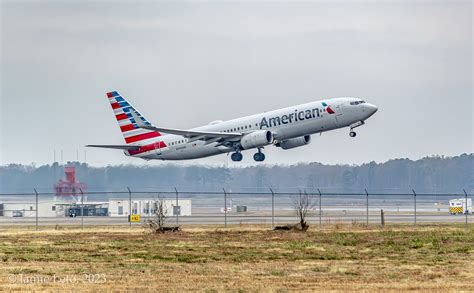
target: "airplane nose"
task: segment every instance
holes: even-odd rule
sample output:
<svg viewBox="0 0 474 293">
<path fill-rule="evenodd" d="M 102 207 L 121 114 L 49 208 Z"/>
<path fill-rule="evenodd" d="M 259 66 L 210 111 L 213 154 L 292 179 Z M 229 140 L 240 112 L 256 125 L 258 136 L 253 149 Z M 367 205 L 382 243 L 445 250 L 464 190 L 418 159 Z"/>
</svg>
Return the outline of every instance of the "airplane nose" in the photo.
<svg viewBox="0 0 474 293">
<path fill-rule="evenodd" d="M 376 113 L 378 109 L 378 107 L 372 104 L 368 103 L 365 104 L 365 105 L 367 113 L 369 114 L 369 117 Z"/>
</svg>

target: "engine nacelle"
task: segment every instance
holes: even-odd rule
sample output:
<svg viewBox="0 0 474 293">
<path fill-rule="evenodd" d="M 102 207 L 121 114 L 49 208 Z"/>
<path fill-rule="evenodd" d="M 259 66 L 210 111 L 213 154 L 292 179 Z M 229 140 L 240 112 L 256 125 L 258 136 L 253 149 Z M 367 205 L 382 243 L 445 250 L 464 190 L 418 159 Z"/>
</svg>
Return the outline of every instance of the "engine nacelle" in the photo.
<svg viewBox="0 0 474 293">
<path fill-rule="evenodd" d="M 244 149 L 249 149 L 261 147 L 271 144 L 274 140 L 272 132 L 267 130 L 260 130 L 244 135 L 241 140 L 241 147 Z"/>
<path fill-rule="evenodd" d="M 278 146 L 285 150 L 294 148 L 302 146 L 309 144 L 311 140 L 311 136 L 309 135 L 305 135 L 305 136 L 294 138 L 282 141 L 277 144 L 277 146 Z"/>
</svg>

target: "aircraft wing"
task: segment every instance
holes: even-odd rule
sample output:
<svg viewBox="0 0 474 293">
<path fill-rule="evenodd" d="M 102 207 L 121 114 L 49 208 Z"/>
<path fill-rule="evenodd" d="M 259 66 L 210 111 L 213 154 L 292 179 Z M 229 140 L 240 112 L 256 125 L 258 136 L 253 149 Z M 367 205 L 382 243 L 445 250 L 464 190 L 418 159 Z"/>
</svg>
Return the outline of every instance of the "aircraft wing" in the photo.
<svg viewBox="0 0 474 293">
<path fill-rule="evenodd" d="M 185 130 L 169 128 L 157 127 L 146 125 L 142 126 L 139 126 L 140 128 L 157 131 L 166 133 L 171 134 L 180 135 L 184 137 L 191 138 L 196 138 L 202 136 L 206 140 L 212 138 L 238 138 L 243 137 L 241 133 L 214 132 L 203 131 L 199 131 Z"/>
<path fill-rule="evenodd" d="M 86 147 L 90 147 L 105 148 L 113 149 L 128 150 L 137 150 L 142 146 L 136 145 L 86 145 Z"/>
<path fill-rule="evenodd" d="M 223 140 L 228 140 L 228 141 L 236 139 L 240 139 L 243 135 L 242 133 L 215 132 L 203 131 L 185 130 L 169 128 L 157 127 L 143 123 L 143 122 L 133 110 L 130 113 L 139 127 L 144 129 L 178 135 L 189 138 L 193 141 L 198 140 L 202 140 L 207 141 L 211 139 L 218 141 L 219 139 L 225 141 Z"/>
</svg>

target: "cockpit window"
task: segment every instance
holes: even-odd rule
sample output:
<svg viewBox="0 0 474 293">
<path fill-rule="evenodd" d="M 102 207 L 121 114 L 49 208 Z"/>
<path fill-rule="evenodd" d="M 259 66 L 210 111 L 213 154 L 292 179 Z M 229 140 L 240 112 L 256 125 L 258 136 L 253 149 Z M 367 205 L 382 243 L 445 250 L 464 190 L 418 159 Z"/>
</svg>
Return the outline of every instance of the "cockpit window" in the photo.
<svg viewBox="0 0 474 293">
<path fill-rule="evenodd" d="M 356 101 L 350 102 L 350 105 L 356 105 L 365 103 L 365 101 L 363 100 L 359 100 L 361 101 Z"/>
</svg>

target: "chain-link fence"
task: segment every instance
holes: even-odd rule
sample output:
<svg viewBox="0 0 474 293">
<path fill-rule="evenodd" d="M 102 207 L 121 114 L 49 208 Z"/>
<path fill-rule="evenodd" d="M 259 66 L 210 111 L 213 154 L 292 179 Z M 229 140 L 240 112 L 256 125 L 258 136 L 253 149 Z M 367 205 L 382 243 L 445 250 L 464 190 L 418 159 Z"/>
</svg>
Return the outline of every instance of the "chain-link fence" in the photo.
<svg viewBox="0 0 474 293">
<path fill-rule="evenodd" d="M 270 189 L 265 192 L 232 192 L 224 188 L 219 191 L 183 191 L 176 189 L 172 191 L 137 191 L 129 188 L 125 191 L 89 192 L 80 191 L 58 197 L 53 193 L 40 192 L 0 194 L 0 226 L 27 226 L 32 227 L 59 225 L 139 225 L 155 214 L 154 207 L 157 200 L 164 200 L 166 209 L 167 223 L 171 225 L 197 225 L 212 224 L 225 226 L 230 225 L 264 224 L 269 226 L 296 223 L 295 201 L 301 193 L 311 198 L 306 221 L 313 225 L 323 225 L 338 223 L 367 224 L 401 223 L 414 225 L 426 223 L 463 224 L 468 225 L 472 220 L 472 195 L 464 190 L 458 193 L 418 193 L 414 190 L 405 193 L 373 192 L 365 190 L 358 192 L 328 192 L 317 189 L 292 192 L 281 192 Z"/>
</svg>

